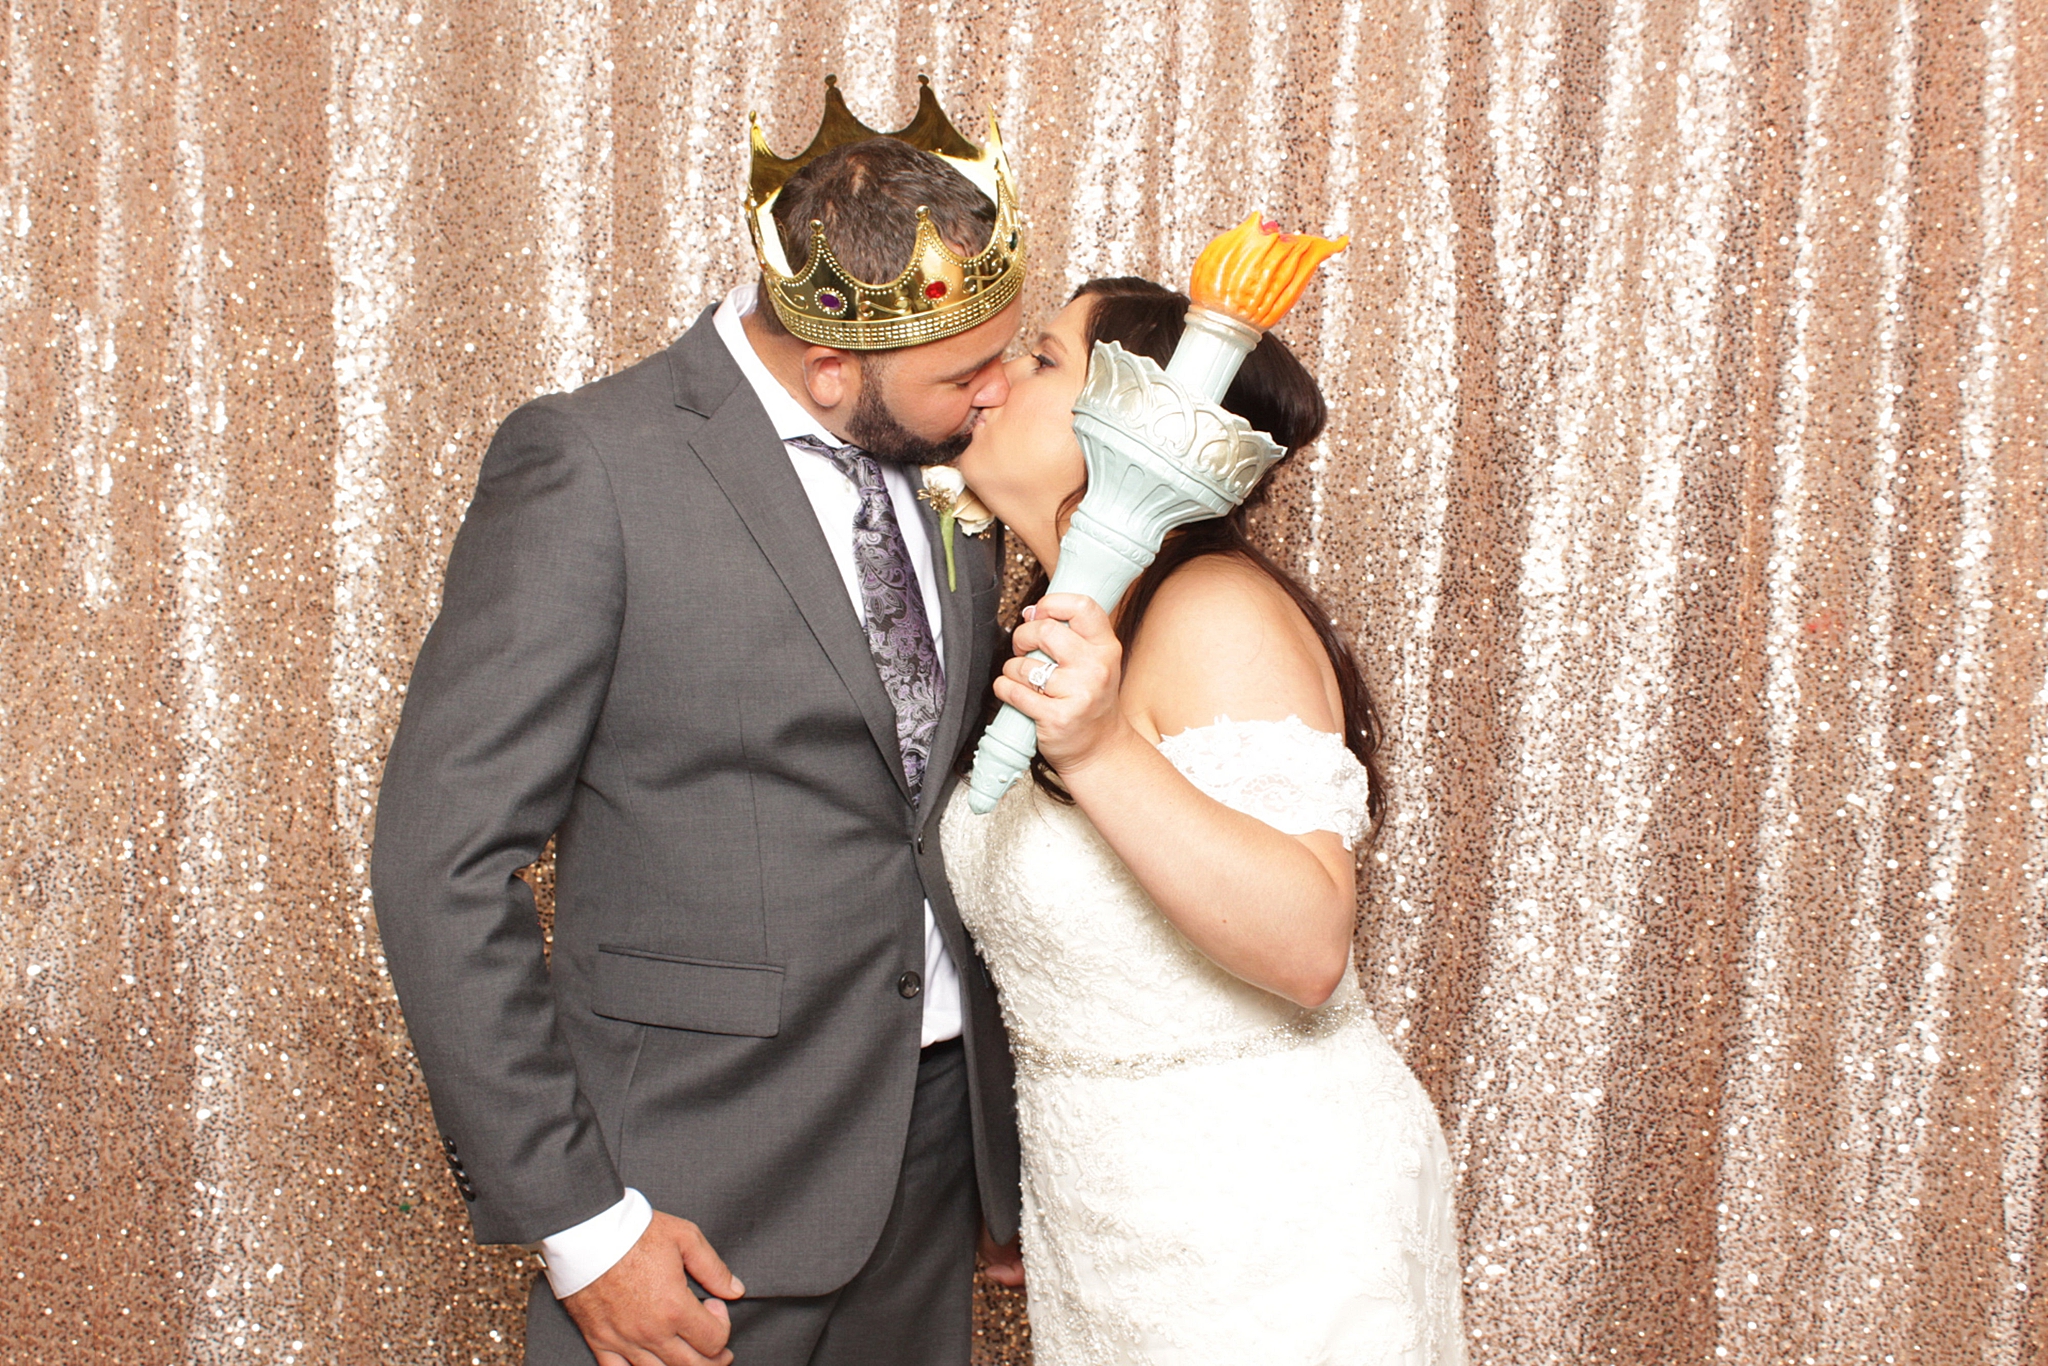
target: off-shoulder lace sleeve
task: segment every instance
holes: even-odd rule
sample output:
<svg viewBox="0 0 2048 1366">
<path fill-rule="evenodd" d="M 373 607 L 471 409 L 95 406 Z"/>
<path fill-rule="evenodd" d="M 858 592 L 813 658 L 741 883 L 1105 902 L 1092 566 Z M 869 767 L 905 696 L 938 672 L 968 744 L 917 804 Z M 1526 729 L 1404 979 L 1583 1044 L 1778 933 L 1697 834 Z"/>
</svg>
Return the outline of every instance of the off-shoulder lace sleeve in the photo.
<svg viewBox="0 0 2048 1366">
<path fill-rule="evenodd" d="M 1353 848 L 1369 826 L 1369 784 L 1366 769 L 1347 748 L 1341 735 L 1316 730 L 1292 715 L 1281 721 L 1233 721 L 1228 718 L 1162 738 L 1159 749 L 1205 795 L 1291 835 L 1326 830 L 1338 834 L 1347 849 Z"/>
</svg>

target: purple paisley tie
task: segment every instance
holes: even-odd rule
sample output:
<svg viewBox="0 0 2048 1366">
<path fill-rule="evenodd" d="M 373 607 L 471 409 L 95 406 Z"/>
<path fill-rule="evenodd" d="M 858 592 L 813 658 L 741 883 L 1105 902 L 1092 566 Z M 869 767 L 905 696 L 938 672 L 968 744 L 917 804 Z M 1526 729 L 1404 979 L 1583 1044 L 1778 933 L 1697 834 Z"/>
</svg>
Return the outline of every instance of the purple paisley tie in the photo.
<svg viewBox="0 0 2048 1366">
<path fill-rule="evenodd" d="M 788 445 L 828 458 L 857 488 L 862 503 L 853 523 L 853 544 L 870 652 L 896 712 L 896 728 L 904 771 L 914 801 L 919 797 L 943 703 L 943 674 L 914 567 L 877 460 L 856 446 L 837 446 L 809 436 L 788 438 Z"/>
</svg>

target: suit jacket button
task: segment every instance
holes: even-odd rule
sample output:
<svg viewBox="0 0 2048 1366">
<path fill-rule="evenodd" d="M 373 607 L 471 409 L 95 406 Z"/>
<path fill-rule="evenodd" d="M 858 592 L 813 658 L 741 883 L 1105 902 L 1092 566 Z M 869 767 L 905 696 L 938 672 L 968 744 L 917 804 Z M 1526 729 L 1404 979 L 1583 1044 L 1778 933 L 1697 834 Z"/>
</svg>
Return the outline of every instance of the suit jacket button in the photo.
<svg viewBox="0 0 2048 1366">
<path fill-rule="evenodd" d="M 906 971 L 898 978 L 897 987 L 900 996 L 906 999 L 914 999 L 920 994 L 922 986 L 921 975 L 915 971 Z"/>
<path fill-rule="evenodd" d="M 920 830 L 915 838 L 915 850 L 921 856 L 924 852 L 925 840 L 924 833 Z"/>
</svg>

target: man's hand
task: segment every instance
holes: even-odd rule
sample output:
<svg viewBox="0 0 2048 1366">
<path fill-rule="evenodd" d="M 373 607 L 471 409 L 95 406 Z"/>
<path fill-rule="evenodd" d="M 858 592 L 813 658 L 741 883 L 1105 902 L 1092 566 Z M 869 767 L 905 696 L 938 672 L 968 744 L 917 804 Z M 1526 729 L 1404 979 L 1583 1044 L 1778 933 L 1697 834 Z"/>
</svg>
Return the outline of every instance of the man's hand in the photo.
<svg viewBox="0 0 2048 1366">
<path fill-rule="evenodd" d="M 981 1270 L 995 1283 L 1012 1288 L 1021 1288 L 1026 1280 L 1019 1240 L 1001 1245 L 995 1243 L 984 1224 L 979 1235 L 977 1257 Z"/>
<path fill-rule="evenodd" d="M 620 1261 L 596 1280 L 562 1301 L 602 1366 L 729 1366 L 734 1356 L 727 1346 L 731 1326 L 724 1300 L 739 1298 L 745 1291 L 693 1223 L 656 1211 L 648 1228 Z M 717 1298 L 699 1302 L 687 1286 L 686 1273 Z"/>
</svg>

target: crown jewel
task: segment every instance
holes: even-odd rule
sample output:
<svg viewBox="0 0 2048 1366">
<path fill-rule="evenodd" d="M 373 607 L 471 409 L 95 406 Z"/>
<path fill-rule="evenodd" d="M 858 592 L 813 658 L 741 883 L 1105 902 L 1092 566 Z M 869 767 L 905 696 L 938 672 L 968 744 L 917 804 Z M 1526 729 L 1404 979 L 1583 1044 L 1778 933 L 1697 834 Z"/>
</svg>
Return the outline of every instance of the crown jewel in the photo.
<svg viewBox="0 0 2048 1366">
<path fill-rule="evenodd" d="M 907 126 L 891 134 L 867 127 L 851 114 L 833 76 L 826 76 L 824 120 L 808 146 L 794 157 L 780 158 L 768 147 L 757 112 L 751 116 L 751 159 L 747 218 L 772 307 L 790 333 L 810 343 L 856 350 L 880 350 L 921 344 L 966 331 L 993 316 L 1018 295 L 1024 275 L 1025 245 L 1015 183 L 992 110 L 986 148 L 978 148 L 953 127 L 921 74 L 918 107 Z M 837 261 L 818 221 L 811 222 L 810 256 L 801 271 L 791 270 L 771 212 L 787 181 L 813 160 L 850 142 L 885 136 L 940 158 L 980 188 L 996 204 L 996 220 L 988 244 L 974 256 L 962 257 L 944 241 L 923 206 L 918 209 L 918 231 L 909 263 L 896 279 L 879 284 L 856 279 Z"/>
</svg>

